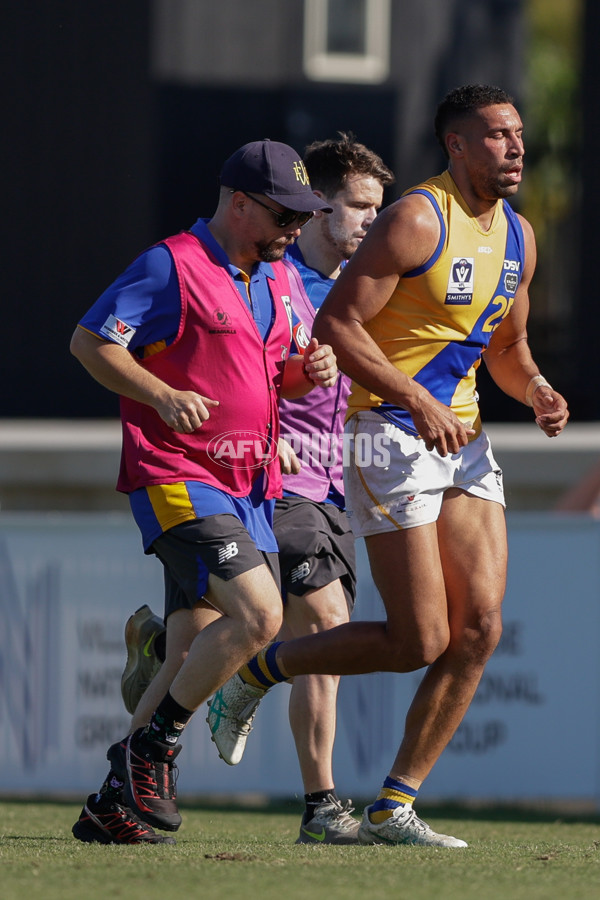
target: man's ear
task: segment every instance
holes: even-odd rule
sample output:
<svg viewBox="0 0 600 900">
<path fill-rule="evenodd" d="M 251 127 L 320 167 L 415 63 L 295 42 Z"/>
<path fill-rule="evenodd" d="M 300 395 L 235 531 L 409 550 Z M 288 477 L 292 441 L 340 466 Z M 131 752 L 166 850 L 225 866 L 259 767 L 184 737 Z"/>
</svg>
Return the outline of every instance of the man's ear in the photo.
<svg viewBox="0 0 600 900">
<path fill-rule="evenodd" d="M 313 193 L 321 199 L 327 199 L 323 191 L 314 188 Z M 318 218 L 324 216 L 323 210 L 314 210 L 314 218 Z"/>
<path fill-rule="evenodd" d="M 463 151 L 464 139 L 460 134 L 454 133 L 449 133 L 446 137 L 446 146 L 450 157 L 457 157 L 461 156 Z"/>
</svg>

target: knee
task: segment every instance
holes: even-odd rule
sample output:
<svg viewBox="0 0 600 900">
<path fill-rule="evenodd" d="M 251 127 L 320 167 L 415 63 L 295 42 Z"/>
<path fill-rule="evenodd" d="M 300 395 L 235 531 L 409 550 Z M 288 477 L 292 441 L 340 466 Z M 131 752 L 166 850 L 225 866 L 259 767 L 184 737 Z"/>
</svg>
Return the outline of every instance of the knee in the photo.
<svg viewBox="0 0 600 900">
<path fill-rule="evenodd" d="M 460 643 L 464 657 L 478 665 L 484 665 L 492 655 L 498 644 L 502 633 L 502 622 L 500 608 L 481 614 L 473 623 L 468 624 L 463 633 Z"/>
<path fill-rule="evenodd" d="M 332 608 L 320 610 L 314 613 L 306 623 L 307 627 L 306 629 L 307 633 L 311 631 L 326 631 L 346 623 L 349 619 L 347 607 L 337 609 Z"/>
<path fill-rule="evenodd" d="M 282 611 L 280 603 L 278 608 L 267 606 L 262 607 L 254 612 L 254 615 L 247 620 L 247 635 L 250 642 L 259 650 L 275 638 L 282 624 Z"/>
<path fill-rule="evenodd" d="M 392 650 L 392 671 L 403 672 L 415 671 L 432 664 L 447 650 L 450 642 L 450 630 L 445 622 L 431 624 L 427 629 L 410 635 L 410 639 L 396 644 Z"/>
<path fill-rule="evenodd" d="M 349 612 L 346 597 L 339 582 L 334 582 L 323 587 L 308 592 L 302 595 L 295 595 L 288 593 L 284 611 L 284 623 L 289 632 L 295 636 L 330 630 L 349 621 Z"/>
<path fill-rule="evenodd" d="M 427 632 L 417 636 L 410 649 L 409 661 L 411 662 L 411 670 L 415 670 L 432 664 L 436 660 L 445 652 L 449 645 L 450 639 L 450 632 L 445 622 L 437 624 L 439 625 L 428 628 Z"/>
</svg>

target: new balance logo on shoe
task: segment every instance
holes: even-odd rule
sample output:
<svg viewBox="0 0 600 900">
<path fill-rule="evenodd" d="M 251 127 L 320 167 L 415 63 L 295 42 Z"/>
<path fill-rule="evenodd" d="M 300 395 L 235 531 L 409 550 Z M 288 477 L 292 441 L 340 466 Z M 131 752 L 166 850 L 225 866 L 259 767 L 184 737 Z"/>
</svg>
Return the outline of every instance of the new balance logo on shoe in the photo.
<svg viewBox="0 0 600 900">
<path fill-rule="evenodd" d="M 218 559 L 219 565 L 226 561 L 236 556 L 239 552 L 237 544 L 235 541 L 230 543 L 219 549 L 218 555 Z"/>
</svg>

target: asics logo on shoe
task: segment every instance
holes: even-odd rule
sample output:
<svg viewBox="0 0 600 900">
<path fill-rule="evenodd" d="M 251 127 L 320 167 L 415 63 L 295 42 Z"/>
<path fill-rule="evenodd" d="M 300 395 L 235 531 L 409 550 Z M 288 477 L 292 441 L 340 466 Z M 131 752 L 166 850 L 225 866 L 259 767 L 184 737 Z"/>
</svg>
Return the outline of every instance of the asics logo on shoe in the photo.
<svg viewBox="0 0 600 900">
<path fill-rule="evenodd" d="M 236 556 L 239 552 L 237 544 L 235 541 L 230 543 L 219 549 L 218 556 L 218 563 L 221 564 L 226 561 Z"/>
<path fill-rule="evenodd" d="M 222 718 L 226 718 L 228 706 L 223 700 L 222 693 L 222 689 L 219 689 L 215 695 L 211 704 L 210 705 L 210 714 L 215 716 L 214 724 L 207 720 L 212 733 L 214 734 L 219 727 Z"/>
<path fill-rule="evenodd" d="M 304 579 L 310 574 L 310 565 L 308 561 L 304 561 L 303 563 L 291 570 L 290 576 L 290 580 L 293 582 Z"/>
<path fill-rule="evenodd" d="M 310 831 L 306 828 L 302 826 L 302 831 L 309 837 L 317 841 L 322 842 L 326 839 L 326 831 L 324 826 L 319 833 Z"/>
</svg>

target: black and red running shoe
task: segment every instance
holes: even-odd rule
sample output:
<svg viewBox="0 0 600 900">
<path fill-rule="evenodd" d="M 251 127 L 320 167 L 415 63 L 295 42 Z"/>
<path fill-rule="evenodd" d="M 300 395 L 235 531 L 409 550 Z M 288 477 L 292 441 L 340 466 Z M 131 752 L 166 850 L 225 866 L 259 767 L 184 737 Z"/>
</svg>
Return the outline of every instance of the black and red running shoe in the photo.
<svg viewBox="0 0 600 900">
<path fill-rule="evenodd" d="M 177 771 L 174 760 L 181 750 L 181 744 L 172 745 L 156 740 L 147 740 L 146 729 L 140 728 L 126 739 L 111 746 L 106 755 L 117 774 L 124 782 L 123 792 L 128 806 L 145 822 L 162 830 L 175 831 L 180 827 L 181 819 L 176 802 L 175 776 Z"/>
<path fill-rule="evenodd" d="M 91 794 L 88 798 L 77 821 L 72 828 L 72 832 L 75 838 L 85 843 L 118 844 L 139 844 L 143 843 L 162 844 L 175 844 L 174 838 L 157 834 L 154 830 L 145 823 L 139 820 L 130 809 L 117 803 L 108 801 L 102 797 L 98 800 L 97 795 Z"/>
</svg>

